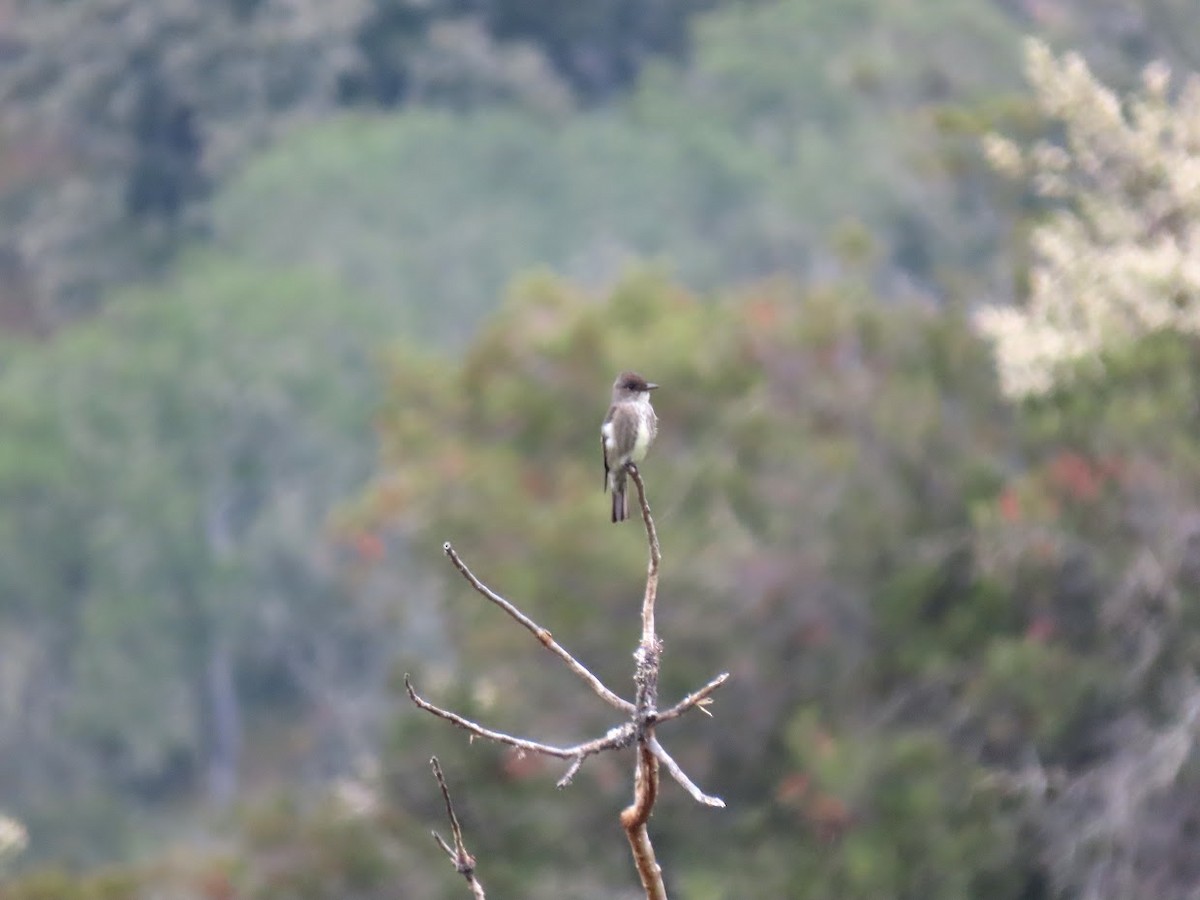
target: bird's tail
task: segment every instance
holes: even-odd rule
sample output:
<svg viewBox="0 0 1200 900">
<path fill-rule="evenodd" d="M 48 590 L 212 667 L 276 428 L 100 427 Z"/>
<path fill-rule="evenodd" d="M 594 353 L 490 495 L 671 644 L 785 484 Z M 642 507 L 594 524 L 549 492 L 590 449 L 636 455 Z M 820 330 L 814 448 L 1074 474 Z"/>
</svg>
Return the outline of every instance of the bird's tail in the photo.
<svg viewBox="0 0 1200 900">
<path fill-rule="evenodd" d="M 612 523 L 618 523 L 624 521 L 628 518 L 628 510 L 626 488 L 626 472 L 622 469 L 613 473 L 611 486 L 612 500 Z"/>
</svg>

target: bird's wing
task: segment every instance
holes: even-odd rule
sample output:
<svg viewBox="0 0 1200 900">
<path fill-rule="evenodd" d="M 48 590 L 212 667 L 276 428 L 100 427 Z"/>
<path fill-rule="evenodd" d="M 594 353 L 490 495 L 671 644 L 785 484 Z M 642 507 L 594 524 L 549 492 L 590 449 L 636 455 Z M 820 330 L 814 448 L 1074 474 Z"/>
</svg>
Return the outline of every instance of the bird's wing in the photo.
<svg viewBox="0 0 1200 900">
<path fill-rule="evenodd" d="M 602 451 L 605 475 L 604 478 L 604 487 L 607 492 L 608 489 L 610 472 L 612 467 L 609 458 L 609 443 L 612 432 L 613 424 L 612 424 L 615 411 L 615 406 L 610 406 L 601 428 L 601 435 Z"/>
</svg>

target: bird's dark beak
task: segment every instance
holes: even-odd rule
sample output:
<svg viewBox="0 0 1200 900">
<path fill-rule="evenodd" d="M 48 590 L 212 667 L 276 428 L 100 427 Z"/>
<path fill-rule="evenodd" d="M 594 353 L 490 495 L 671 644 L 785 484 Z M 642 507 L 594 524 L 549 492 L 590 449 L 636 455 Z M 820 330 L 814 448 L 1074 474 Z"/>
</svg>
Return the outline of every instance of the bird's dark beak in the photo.
<svg viewBox="0 0 1200 900">
<path fill-rule="evenodd" d="M 647 383 L 646 388 L 648 390 L 653 390 L 657 389 L 660 385 L 653 383 Z"/>
</svg>

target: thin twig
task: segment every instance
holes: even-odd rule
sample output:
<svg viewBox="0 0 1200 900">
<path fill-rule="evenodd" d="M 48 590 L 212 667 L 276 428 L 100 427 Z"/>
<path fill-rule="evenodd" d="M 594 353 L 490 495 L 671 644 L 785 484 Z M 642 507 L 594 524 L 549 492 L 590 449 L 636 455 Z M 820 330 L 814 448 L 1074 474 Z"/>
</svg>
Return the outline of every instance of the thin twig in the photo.
<svg viewBox="0 0 1200 900">
<path fill-rule="evenodd" d="M 663 765 L 671 776 L 698 802 L 704 805 L 717 808 L 724 808 L 726 804 L 721 798 L 706 794 L 694 784 L 678 764 L 667 752 L 652 734 L 646 740 L 649 750 Z"/>
<path fill-rule="evenodd" d="M 564 748 L 532 741 L 489 729 L 448 710 L 441 708 L 418 695 L 412 686 L 410 678 L 406 673 L 404 681 L 409 698 L 420 708 L 452 723 L 476 736 L 525 751 L 563 759 L 578 760 L 611 749 L 617 749 L 631 745 L 636 735 L 634 723 L 626 723 L 611 730 L 601 738 Z"/>
<path fill-rule="evenodd" d="M 466 849 L 460 825 L 454 810 L 447 784 L 437 758 L 432 756 L 430 763 L 442 793 L 451 825 L 454 844 L 453 850 L 436 831 L 432 832 L 435 841 L 450 857 L 457 871 L 465 877 L 476 900 L 485 900 L 484 889 L 475 876 L 475 859 Z"/>
<path fill-rule="evenodd" d="M 693 707 L 697 708 L 706 715 L 712 716 L 705 707 L 710 701 L 708 697 L 730 677 L 730 673 L 722 673 L 700 689 L 686 696 L 671 708 L 657 713 L 654 718 L 655 723 L 657 724 L 677 718 L 685 713 Z"/>
<path fill-rule="evenodd" d="M 582 766 L 586 757 L 580 756 L 573 761 L 567 771 L 559 780 L 556 784 L 556 787 L 561 789 L 569 785 Z"/>
<path fill-rule="evenodd" d="M 445 542 L 442 549 L 454 565 L 477 592 L 496 605 L 532 633 L 543 646 L 564 661 L 570 669 L 587 683 L 597 695 L 616 708 L 628 713 L 634 712 L 634 705 L 609 689 L 568 651 L 554 640 L 550 631 L 540 626 L 509 602 L 482 583 L 462 560 L 449 542 Z"/>
<path fill-rule="evenodd" d="M 461 827 L 453 807 L 448 787 L 439 763 L 436 757 L 431 757 L 430 762 L 433 771 L 442 793 L 451 825 L 454 842 L 454 851 L 447 850 L 452 857 L 460 856 L 465 857 L 468 864 L 473 865 L 474 861 L 465 850 Z M 437 832 L 432 833 L 439 844 L 446 848 L 447 844 Z"/>
</svg>

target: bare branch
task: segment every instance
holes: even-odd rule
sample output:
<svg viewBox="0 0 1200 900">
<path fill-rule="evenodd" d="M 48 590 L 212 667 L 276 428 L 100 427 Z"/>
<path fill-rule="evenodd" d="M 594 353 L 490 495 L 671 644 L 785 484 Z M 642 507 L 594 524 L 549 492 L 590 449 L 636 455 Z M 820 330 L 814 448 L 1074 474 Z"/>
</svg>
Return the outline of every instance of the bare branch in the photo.
<svg viewBox="0 0 1200 900">
<path fill-rule="evenodd" d="M 657 769 L 658 763 L 644 741 L 639 741 L 637 764 L 635 775 L 635 790 L 634 803 L 621 812 L 621 821 L 626 830 L 643 825 L 648 821 L 654 804 L 657 798 L 658 786 Z"/>
<path fill-rule="evenodd" d="M 644 740 L 639 740 L 637 766 L 635 776 L 635 802 L 621 813 L 620 820 L 629 840 L 636 868 L 648 900 L 666 900 L 666 891 L 662 876 L 646 826 L 657 796 L 658 784 L 657 760 Z"/>
<path fill-rule="evenodd" d="M 635 655 L 635 703 L 630 703 L 612 692 L 543 629 L 513 605 L 478 580 L 447 541 L 442 548 L 457 569 L 476 591 L 506 612 L 588 684 L 599 697 L 629 715 L 629 720 L 594 740 L 568 747 L 558 747 L 495 731 L 423 699 L 415 691 L 407 674 L 404 679 L 409 698 L 420 708 L 482 738 L 527 752 L 571 761 L 558 786 L 568 786 L 589 756 L 637 744 L 637 757 L 633 802 L 619 816 L 632 850 L 635 864 L 648 900 L 666 900 L 666 891 L 647 827 L 659 790 L 660 764 L 700 804 L 724 808 L 724 800 L 703 793 L 657 741 L 654 726 L 680 717 L 694 708 L 706 713 L 713 694 L 730 676 L 724 672 L 665 711 L 656 710 L 662 646 L 656 633 L 655 611 L 661 551 L 644 484 L 636 465 L 627 464 L 626 470 L 636 486 L 649 548 L 649 559 L 642 608 L 642 634 Z M 444 794 L 456 839 L 453 849 L 435 833 L 434 838 L 460 869 L 464 859 L 473 867 L 474 861 L 466 853 L 440 770 L 435 759 L 433 764 Z"/>
<path fill-rule="evenodd" d="M 713 692 L 727 681 L 730 676 L 730 673 L 722 673 L 698 690 L 688 695 L 671 708 L 656 714 L 654 720 L 656 724 L 677 718 L 685 713 L 693 707 L 697 708 L 706 715 L 711 715 L 704 706 L 710 702 L 709 697 Z"/>
<path fill-rule="evenodd" d="M 642 643 L 645 647 L 657 643 L 655 620 L 655 608 L 661 552 L 655 526 L 648 502 L 644 483 L 636 465 L 631 463 L 626 466 L 629 475 L 637 486 L 638 495 L 649 546 L 649 560 L 646 585 L 642 611 Z"/>
<path fill-rule="evenodd" d="M 466 855 L 460 824 L 455 813 L 445 778 L 438 761 L 436 757 L 431 757 L 430 764 L 442 793 L 447 810 L 447 814 L 451 824 L 454 841 L 454 850 L 450 850 L 444 840 L 435 831 L 433 834 L 438 843 L 453 857 L 460 854 Z M 470 860 L 471 864 L 475 861 Z"/>
<path fill-rule="evenodd" d="M 483 584 L 470 570 L 458 555 L 450 543 L 444 542 L 443 550 L 454 565 L 477 592 L 496 605 L 532 633 L 543 646 L 564 661 L 570 669 L 587 683 L 595 693 L 612 706 L 630 714 L 634 711 L 634 705 L 609 689 L 568 651 L 555 641 L 548 630 L 538 625 L 508 601 Z"/>
<path fill-rule="evenodd" d="M 454 844 L 453 850 L 437 832 L 432 833 L 437 844 L 446 852 L 453 862 L 457 871 L 465 877 L 476 900 L 485 900 L 484 889 L 474 875 L 476 860 L 466 849 L 460 825 L 454 810 L 448 787 L 439 763 L 436 757 L 432 757 L 430 763 L 442 793 L 451 825 Z"/>
<path fill-rule="evenodd" d="M 662 764 L 673 778 L 699 803 L 716 808 L 724 808 L 726 804 L 720 798 L 706 794 L 702 791 L 691 781 L 678 764 L 667 752 L 653 735 L 649 735 L 646 741 L 650 751 Z"/>
<path fill-rule="evenodd" d="M 420 708 L 452 723 L 476 736 L 525 751 L 563 759 L 577 760 L 608 750 L 630 746 L 636 735 L 636 728 L 632 722 L 612 729 L 603 737 L 576 745 L 563 748 L 515 737 L 506 733 L 488 729 L 464 717 L 431 703 L 418 695 L 412 686 L 410 678 L 406 673 L 405 686 L 410 699 Z"/>
</svg>

